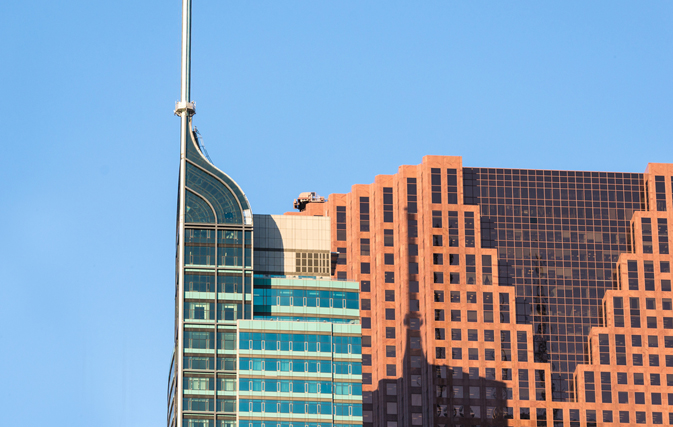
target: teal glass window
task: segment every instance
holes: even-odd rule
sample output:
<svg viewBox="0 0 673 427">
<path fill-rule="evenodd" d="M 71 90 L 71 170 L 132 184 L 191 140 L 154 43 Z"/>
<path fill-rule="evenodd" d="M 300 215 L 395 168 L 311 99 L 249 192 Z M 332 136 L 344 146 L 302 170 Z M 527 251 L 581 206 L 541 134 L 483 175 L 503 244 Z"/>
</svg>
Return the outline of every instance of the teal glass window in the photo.
<svg viewBox="0 0 673 427">
<path fill-rule="evenodd" d="M 189 390 L 206 391 L 214 390 L 214 383 L 213 378 L 185 377 L 183 382 L 183 386 L 185 390 Z"/>
<path fill-rule="evenodd" d="M 209 419 L 203 420 L 205 419 L 195 419 L 183 418 L 183 426 L 188 427 L 213 427 L 213 420 L 211 419 L 207 420 Z"/>
<path fill-rule="evenodd" d="M 218 348 L 228 350 L 236 350 L 236 334 L 232 332 L 218 332 Z"/>
<path fill-rule="evenodd" d="M 184 313 L 185 319 L 198 320 L 214 320 L 214 303 L 196 302 L 184 302 Z"/>
<path fill-rule="evenodd" d="M 183 406 L 184 410 L 189 411 L 213 411 L 214 407 L 214 399 L 192 398 L 183 398 Z"/>
<path fill-rule="evenodd" d="M 235 400 L 227 399 L 217 399 L 217 411 L 220 412 L 228 412 L 232 413 L 235 412 L 236 402 Z"/>
<path fill-rule="evenodd" d="M 190 243 L 203 244 L 215 244 L 215 231 L 210 229 L 190 229 L 185 229 L 185 241 L 188 245 Z"/>
<path fill-rule="evenodd" d="M 231 293 L 249 293 L 251 289 L 251 276 L 247 275 L 227 273 L 220 273 L 217 278 L 218 282 L 218 292 Z"/>
<path fill-rule="evenodd" d="M 194 349 L 214 349 L 214 333 L 209 332 L 184 331 L 184 347 Z"/>
<path fill-rule="evenodd" d="M 184 282 L 185 292 L 214 292 L 215 288 L 214 283 L 215 283 L 215 279 L 214 275 L 189 274 L 185 274 L 184 278 Z"/>
<path fill-rule="evenodd" d="M 242 304 L 238 303 L 222 303 L 217 305 L 218 309 L 218 320 L 232 321 L 238 319 L 242 319 L 243 315 Z"/>
<path fill-rule="evenodd" d="M 215 266 L 215 248 L 207 246 L 185 246 L 184 251 L 185 261 L 185 265 Z"/>
<path fill-rule="evenodd" d="M 185 356 L 183 360 L 184 365 L 184 369 L 203 370 L 212 370 L 214 367 L 214 357 L 205 357 Z"/>
<path fill-rule="evenodd" d="M 218 233 L 218 265 L 223 266 L 234 266 L 239 267 L 244 265 L 244 250 L 243 231 L 239 230 L 220 230 Z M 246 244 L 245 247 L 249 249 L 251 246 L 251 240 L 246 240 Z M 250 259 L 250 250 L 245 250 L 246 258 Z M 246 232 L 246 238 L 251 239 L 251 232 Z M 250 262 L 246 262 L 246 266 L 250 266 Z"/>
<path fill-rule="evenodd" d="M 243 248 L 237 247 L 218 247 L 218 258 L 219 256 L 218 265 L 221 266 L 226 266 L 243 267 Z"/>
<path fill-rule="evenodd" d="M 217 365 L 218 370 L 235 371 L 236 369 L 236 359 L 227 357 L 228 358 L 218 358 L 217 362 L 218 366 Z"/>
</svg>

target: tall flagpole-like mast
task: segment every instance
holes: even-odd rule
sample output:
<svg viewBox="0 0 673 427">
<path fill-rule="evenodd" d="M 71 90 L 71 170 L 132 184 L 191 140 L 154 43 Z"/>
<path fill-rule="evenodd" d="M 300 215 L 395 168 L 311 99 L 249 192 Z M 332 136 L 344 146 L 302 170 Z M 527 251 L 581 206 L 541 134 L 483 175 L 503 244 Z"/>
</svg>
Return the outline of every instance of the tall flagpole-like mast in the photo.
<svg viewBox="0 0 673 427">
<path fill-rule="evenodd" d="M 181 98 L 176 104 L 175 114 L 181 116 L 180 150 L 179 196 L 177 248 L 178 256 L 176 273 L 177 277 L 177 306 L 178 314 L 176 327 L 177 341 L 176 358 L 177 390 L 176 415 L 177 427 L 182 427 L 183 423 L 182 415 L 183 409 L 183 400 L 182 396 L 183 384 L 183 359 L 181 351 L 184 347 L 184 330 L 183 326 L 184 312 L 184 266 L 185 208 L 186 164 L 186 156 L 187 140 L 190 130 L 190 117 L 195 113 L 194 104 L 190 99 L 191 44 L 191 16 L 192 0 L 182 0 L 182 38 L 181 61 Z"/>
<path fill-rule="evenodd" d="M 185 112 L 193 114 L 193 105 L 187 105 L 194 103 L 190 103 L 190 82 L 191 60 L 191 10 L 192 0 L 183 0 L 182 9 L 182 44 L 181 67 L 181 98 L 179 107 L 180 113 Z"/>
</svg>

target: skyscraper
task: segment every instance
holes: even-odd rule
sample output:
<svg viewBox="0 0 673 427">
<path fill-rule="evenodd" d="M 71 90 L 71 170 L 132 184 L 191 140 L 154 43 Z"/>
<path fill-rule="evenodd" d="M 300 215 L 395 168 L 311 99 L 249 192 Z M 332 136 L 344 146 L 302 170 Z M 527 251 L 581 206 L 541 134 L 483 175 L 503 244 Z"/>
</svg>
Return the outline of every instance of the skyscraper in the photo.
<svg viewBox="0 0 673 427">
<path fill-rule="evenodd" d="M 174 112 L 181 117 L 181 150 L 177 221 L 175 304 L 175 343 L 168 383 L 167 426 L 172 427 L 354 427 L 362 425 L 361 328 L 359 322 L 359 283 L 331 280 L 330 219 L 260 215 L 253 215 L 247 198 L 236 182 L 212 164 L 206 156 L 192 127 L 191 119 L 195 111 L 189 93 L 191 0 L 183 0 L 182 94 Z"/>
<path fill-rule="evenodd" d="M 191 131 L 188 139 L 184 245 L 178 245 L 178 260 L 183 254 L 183 261 L 177 265 L 176 308 L 176 345 L 169 378 L 168 426 L 201 427 L 354 427 L 362 424 L 361 328 L 359 322 L 359 283 L 330 280 L 330 219 L 260 215 L 250 215 L 241 189 L 232 190 L 234 182 L 207 162 L 201 151 L 195 134 Z M 253 234 L 253 222 L 258 227 Z"/>
<path fill-rule="evenodd" d="M 673 423 L 673 324 L 668 225 L 670 221 L 673 165 L 650 164 L 645 174 L 594 172 L 464 168 L 459 157 L 426 156 L 419 166 L 401 166 L 395 175 L 378 175 L 372 185 L 354 185 L 350 194 L 331 194 L 326 202 L 306 204 L 298 215 L 318 215 L 332 218 L 332 250 L 340 253 L 335 277 L 360 282 L 363 347 L 364 426 L 396 427 L 420 425 L 455 426 L 490 425 L 544 425 L 557 426 Z"/>
<path fill-rule="evenodd" d="M 673 425 L 673 313 L 668 226 L 673 208 L 673 165 L 650 164 L 644 174 L 466 168 L 459 157 L 426 156 L 420 166 L 402 166 L 396 175 L 378 176 L 372 185 L 355 185 L 350 194 L 335 194 L 325 199 L 306 198 L 296 203 L 302 212 L 284 216 L 253 216 L 247 199 L 239 186 L 205 157 L 190 124 L 195 109 L 189 95 L 190 0 L 183 0 L 183 90 L 175 111 L 181 118 L 181 154 L 177 229 L 175 347 L 168 388 L 168 425 L 182 427 L 250 427 L 457 426 L 510 425 L 524 426 Z M 333 259 L 337 281 L 331 280 Z"/>
</svg>

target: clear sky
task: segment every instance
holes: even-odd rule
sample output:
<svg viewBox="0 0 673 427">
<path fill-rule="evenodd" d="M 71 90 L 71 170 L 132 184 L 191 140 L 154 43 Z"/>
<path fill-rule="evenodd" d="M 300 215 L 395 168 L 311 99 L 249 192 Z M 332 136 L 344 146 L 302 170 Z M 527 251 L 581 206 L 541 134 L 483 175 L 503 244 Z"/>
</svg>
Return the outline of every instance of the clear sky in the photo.
<svg viewBox="0 0 673 427">
<path fill-rule="evenodd" d="M 213 162 L 240 183 L 256 213 L 281 213 L 292 209 L 292 200 L 303 190 L 324 195 L 348 191 L 354 183 L 372 183 L 376 174 L 394 174 L 400 164 L 419 164 L 424 155 L 460 155 L 465 166 L 642 172 L 648 162 L 673 162 L 673 2 L 664 2 L 338 1 L 194 1 L 192 98 L 197 102 L 196 122 Z M 3 2 L 0 53 L 0 111 L 4 120 L 4 154 L 0 158 L 0 188 L 4 242 L 0 247 L 0 299 L 4 324 L 0 331 L 0 363 L 3 381 L 0 403 L 1 425 L 60 426 L 165 426 L 167 373 L 173 342 L 175 216 L 179 149 L 179 119 L 171 115 L 179 93 L 181 1 L 67 1 L 25 0 Z"/>
</svg>

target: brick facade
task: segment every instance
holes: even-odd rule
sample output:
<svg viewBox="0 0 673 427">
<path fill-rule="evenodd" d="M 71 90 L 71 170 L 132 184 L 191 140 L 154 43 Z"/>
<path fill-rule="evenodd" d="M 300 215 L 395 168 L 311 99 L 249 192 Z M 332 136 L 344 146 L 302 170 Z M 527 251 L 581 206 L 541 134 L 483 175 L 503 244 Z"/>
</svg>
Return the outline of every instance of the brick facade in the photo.
<svg viewBox="0 0 673 427">
<path fill-rule="evenodd" d="M 427 156 L 419 166 L 401 166 L 395 175 L 378 175 L 372 185 L 354 185 L 350 194 L 332 194 L 325 203 L 310 203 L 300 215 L 330 216 L 332 223 L 332 250 L 340 253 L 335 277 L 360 282 L 363 340 L 364 426 L 396 427 L 420 425 L 453 426 L 496 425 L 543 426 L 671 424 L 673 419 L 673 321 L 668 226 L 671 221 L 673 164 L 650 164 L 645 174 L 618 174 L 579 172 L 493 170 L 492 179 L 514 175 L 514 182 L 489 191 L 498 198 L 478 197 L 474 182 L 464 184 L 464 176 L 479 170 L 464 168 L 460 157 Z M 522 244 L 504 242 L 511 231 L 525 230 Z M 535 175 L 542 191 L 535 191 Z"/>
</svg>

